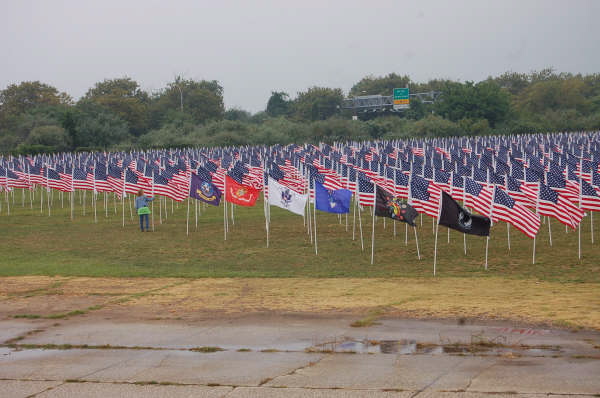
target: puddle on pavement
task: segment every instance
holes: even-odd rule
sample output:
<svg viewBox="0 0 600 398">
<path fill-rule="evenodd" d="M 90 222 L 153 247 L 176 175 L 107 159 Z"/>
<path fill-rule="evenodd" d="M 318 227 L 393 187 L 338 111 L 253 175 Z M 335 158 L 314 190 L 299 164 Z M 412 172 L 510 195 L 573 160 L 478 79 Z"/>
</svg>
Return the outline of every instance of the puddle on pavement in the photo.
<svg viewBox="0 0 600 398">
<path fill-rule="evenodd" d="M 447 345 L 429 344 L 421 344 L 416 342 L 416 340 L 384 340 L 380 341 L 366 340 L 361 341 L 349 339 L 324 343 L 313 346 L 307 351 L 322 352 L 349 353 L 364 354 L 374 353 L 408 355 L 415 354 L 442 355 L 493 355 L 514 357 L 527 356 L 533 357 L 538 356 L 556 356 L 563 351 L 558 347 L 546 347 L 542 348 L 524 347 L 489 346 L 477 344 L 451 344 Z"/>
</svg>

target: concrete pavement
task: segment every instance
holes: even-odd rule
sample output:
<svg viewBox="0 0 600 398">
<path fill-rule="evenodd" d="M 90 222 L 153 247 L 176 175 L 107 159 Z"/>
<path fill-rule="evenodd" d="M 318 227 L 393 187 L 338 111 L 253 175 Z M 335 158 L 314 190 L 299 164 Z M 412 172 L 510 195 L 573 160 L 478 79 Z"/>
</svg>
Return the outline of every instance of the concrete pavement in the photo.
<svg viewBox="0 0 600 398">
<path fill-rule="evenodd" d="M 117 320 L 88 315 L 64 320 L 8 319 L 0 321 L 0 396 L 5 397 L 255 397 L 477 397 L 538 397 L 552 395 L 594 396 L 600 393 L 600 333 L 594 331 L 550 329 L 498 322 L 492 323 L 383 319 L 371 327 L 352 328 L 352 318 L 300 315 L 251 314 L 243 316 L 193 322 Z"/>
</svg>

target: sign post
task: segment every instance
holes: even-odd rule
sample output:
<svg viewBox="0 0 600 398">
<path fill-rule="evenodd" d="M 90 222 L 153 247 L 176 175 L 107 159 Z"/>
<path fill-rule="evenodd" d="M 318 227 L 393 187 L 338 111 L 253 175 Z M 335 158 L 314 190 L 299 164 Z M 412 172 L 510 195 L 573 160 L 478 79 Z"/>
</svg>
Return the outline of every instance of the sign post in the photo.
<svg viewBox="0 0 600 398">
<path fill-rule="evenodd" d="M 409 88 L 394 88 L 393 93 L 393 109 L 395 110 L 406 109 L 410 108 L 409 97 Z"/>
</svg>

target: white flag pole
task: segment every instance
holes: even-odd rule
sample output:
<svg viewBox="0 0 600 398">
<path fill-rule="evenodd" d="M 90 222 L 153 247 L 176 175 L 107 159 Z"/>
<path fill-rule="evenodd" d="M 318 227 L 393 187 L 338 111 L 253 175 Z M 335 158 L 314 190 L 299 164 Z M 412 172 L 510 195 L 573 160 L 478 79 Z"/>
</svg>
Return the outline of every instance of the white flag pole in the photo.
<svg viewBox="0 0 600 398">
<path fill-rule="evenodd" d="M 122 184 L 123 182 L 122 199 L 122 219 L 123 229 L 125 226 L 125 212 L 124 214 L 125 208 L 125 183 L 123 179 Z M 124 176 L 123 177 L 124 179 Z"/>
<path fill-rule="evenodd" d="M 49 185 L 48 171 L 46 169 L 46 182 L 47 188 L 46 186 L 47 194 L 47 199 L 48 215 L 50 218 L 51 212 L 51 193 Z M 10 216 L 10 206 L 8 209 Z M 7 202 L 8 200 L 8 192 L 7 194 Z"/>
<path fill-rule="evenodd" d="M 268 195 L 267 191 L 269 190 L 269 185 L 270 179 L 265 182 L 267 183 L 263 182 L 263 187 L 264 187 L 263 191 L 264 211 L 265 220 L 266 236 L 266 247 L 269 248 L 269 231 L 270 227 L 269 222 L 268 213 L 270 205 L 268 201 Z M 265 172 L 263 167 L 263 169 L 263 181 L 264 179 Z"/>
<path fill-rule="evenodd" d="M 465 188 L 466 184 L 465 180 L 465 176 L 462 176 L 463 184 L 462 203 L 463 207 L 467 208 L 466 207 L 465 202 L 466 193 L 465 195 Z M 466 257 L 467 253 L 466 238 L 466 233 L 463 232 L 463 242 L 464 254 Z"/>
<path fill-rule="evenodd" d="M 416 225 L 413 229 L 415 234 L 416 249 L 417 249 L 418 260 L 421 260 L 419 245 L 418 240 L 417 230 Z"/>
<path fill-rule="evenodd" d="M 317 231 L 316 212 L 316 180 L 314 183 L 314 187 L 315 195 L 313 207 L 314 227 L 314 236 L 315 250 L 315 254 L 318 255 L 317 235 Z"/>
<path fill-rule="evenodd" d="M 540 188 L 540 184 L 538 181 L 538 190 L 536 200 L 536 214 L 540 213 L 539 212 L 539 202 Z M 536 241 L 537 233 L 534 237 L 533 242 L 533 249 L 532 260 L 532 264 L 535 264 L 535 257 L 536 245 Z"/>
<path fill-rule="evenodd" d="M 590 217 L 591 235 L 591 242 L 593 245 L 594 241 L 594 233 L 593 216 L 594 211 L 590 211 Z"/>
<path fill-rule="evenodd" d="M 373 184 L 374 194 L 373 201 L 372 222 L 372 235 L 371 256 L 371 265 L 373 265 L 374 261 L 374 248 L 375 228 L 375 218 L 376 198 L 377 186 L 374 182 Z"/>
<path fill-rule="evenodd" d="M 359 228 L 361 244 L 361 249 L 364 253 L 364 240 L 363 235 L 362 220 L 360 202 L 359 204 L 359 213 L 358 211 L 359 219 Z"/>
<path fill-rule="evenodd" d="M 412 206 L 412 191 L 411 187 L 412 183 L 412 163 L 410 173 L 408 185 L 408 196 L 407 203 Z M 413 227 L 415 235 L 415 240 L 417 251 L 419 261 L 421 259 L 420 254 L 420 252 L 418 242 L 418 236 L 417 232 L 416 225 Z M 406 233 L 405 239 L 406 244 L 408 240 L 408 239 Z"/>
<path fill-rule="evenodd" d="M 224 208 L 224 241 L 226 241 L 227 237 L 227 202 L 226 198 L 227 194 L 226 183 L 226 176 L 224 176 L 224 196 L 223 200 Z"/>
<path fill-rule="evenodd" d="M 354 242 L 355 238 L 356 217 L 357 199 L 357 195 L 355 191 L 354 195 L 353 208 L 353 218 L 352 235 L 352 239 Z"/>
<path fill-rule="evenodd" d="M 581 252 L 581 223 L 582 225 L 581 221 L 578 226 L 578 257 L 581 261 L 582 250 Z M 582 204 L 582 178 L 580 178 L 579 185 L 579 207 L 581 210 Z M 583 172 L 582 163 L 582 157 L 580 160 L 580 164 L 579 168 L 581 172 Z"/>
<path fill-rule="evenodd" d="M 154 208 L 153 210 L 154 199 L 151 203 L 151 216 L 152 228 L 153 232 L 155 231 L 154 216 Z M 154 171 L 153 169 L 152 178 L 152 196 L 155 200 L 155 196 L 154 187 L 155 187 L 154 182 Z M 159 200 L 159 206 L 160 204 L 160 198 Z"/>
<path fill-rule="evenodd" d="M 186 235 L 189 236 L 189 218 L 190 208 L 190 204 L 191 196 L 190 198 L 191 182 L 191 172 L 189 172 L 188 184 L 187 195 L 187 203 L 186 222 Z"/>
<path fill-rule="evenodd" d="M 93 196 L 94 216 L 94 222 L 97 223 L 97 194 L 95 180 L 95 175 L 94 175 L 93 182 Z M 95 174 L 95 163 L 94 165 L 94 174 Z M 87 177 L 87 167 L 86 169 L 86 179 Z"/>
<path fill-rule="evenodd" d="M 506 222 L 507 228 L 507 240 L 508 248 L 509 252 L 511 250 L 510 237 L 510 223 Z M 506 176 L 505 179 L 505 188 L 508 193 L 508 176 Z"/>
<path fill-rule="evenodd" d="M 493 211 L 495 196 L 495 185 L 492 184 L 492 198 L 490 208 L 489 216 L 491 225 L 493 225 Z M 488 268 L 488 257 L 489 241 L 490 239 L 489 234 L 486 238 L 486 242 L 485 263 L 485 270 L 489 269 Z M 490 179 L 490 171 L 488 168 L 487 173 L 487 179 L 489 185 Z"/>
<path fill-rule="evenodd" d="M 434 255 L 433 273 L 434 277 L 436 275 L 437 253 L 437 243 L 438 239 L 439 223 L 441 214 L 442 204 L 442 191 L 440 191 L 439 204 L 438 208 L 437 221 L 435 231 Z"/>
<path fill-rule="evenodd" d="M 73 187 L 73 182 L 74 170 L 75 166 L 73 163 L 72 168 L 71 185 L 70 200 L 71 198 L 70 209 L 70 216 L 71 222 L 74 218 L 74 195 L 75 191 Z"/>
<path fill-rule="evenodd" d="M 308 229 L 307 233 L 309 233 L 311 245 L 313 242 L 313 238 L 312 219 L 312 215 L 310 203 L 310 181 L 308 178 L 307 183 L 307 190 L 309 198 L 308 198 L 306 206 L 307 206 L 307 225 Z"/>
</svg>

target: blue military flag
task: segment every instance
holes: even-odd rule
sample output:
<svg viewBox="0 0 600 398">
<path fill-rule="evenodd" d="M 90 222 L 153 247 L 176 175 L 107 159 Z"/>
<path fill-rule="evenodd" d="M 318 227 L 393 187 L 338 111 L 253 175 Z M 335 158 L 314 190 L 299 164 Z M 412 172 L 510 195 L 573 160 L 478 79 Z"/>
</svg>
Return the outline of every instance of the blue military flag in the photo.
<svg viewBox="0 0 600 398">
<path fill-rule="evenodd" d="M 193 172 L 191 176 L 190 189 L 190 197 L 191 197 L 216 206 L 219 206 L 220 201 L 221 197 L 221 193 L 217 187 L 210 182 L 203 179 Z"/>
<path fill-rule="evenodd" d="M 319 181 L 315 181 L 316 199 L 316 208 L 322 211 L 332 213 L 349 213 L 350 203 L 352 192 L 346 189 L 330 190 L 326 189 Z"/>
</svg>

